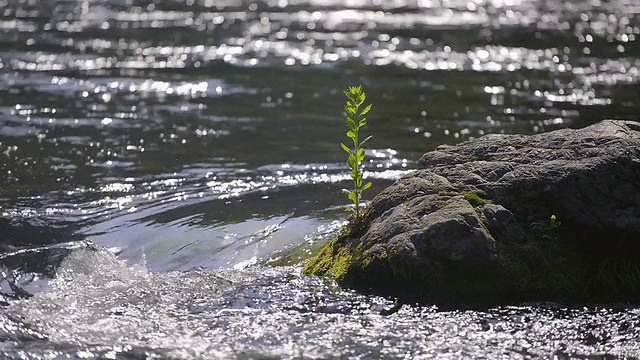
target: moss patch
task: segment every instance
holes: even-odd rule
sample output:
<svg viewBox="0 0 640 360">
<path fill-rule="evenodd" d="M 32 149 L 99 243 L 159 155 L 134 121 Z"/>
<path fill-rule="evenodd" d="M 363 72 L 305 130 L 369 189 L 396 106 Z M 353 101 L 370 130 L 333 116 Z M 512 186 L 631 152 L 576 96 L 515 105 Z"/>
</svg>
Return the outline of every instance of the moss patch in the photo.
<svg viewBox="0 0 640 360">
<path fill-rule="evenodd" d="M 439 193 L 439 196 L 457 196 L 458 194 L 458 193 L 451 191 L 443 191 Z"/>
<path fill-rule="evenodd" d="M 366 209 L 360 217 L 356 218 L 352 216 L 348 224 L 341 229 L 337 238 L 330 241 L 320 252 L 317 256 L 313 258 L 304 266 L 302 274 L 306 276 L 327 276 L 333 278 L 339 283 L 343 283 L 344 278 L 354 261 L 361 258 L 363 252 L 362 245 L 354 246 L 349 244 L 351 240 L 359 237 L 366 231 L 373 215 L 372 209 Z"/>
<path fill-rule="evenodd" d="M 346 248 L 339 248 L 335 246 L 338 239 L 334 239 L 325 246 L 318 255 L 306 264 L 303 269 L 303 275 L 310 276 L 328 276 L 340 283 L 343 279 L 354 259 L 354 255 Z"/>
<path fill-rule="evenodd" d="M 473 206 L 479 206 L 493 203 L 491 202 L 493 201 L 482 198 L 486 196 L 485 192 L 481 190 L 473 190 L 475 191 L 463 192 L 460 194 Z"/>
</svg>

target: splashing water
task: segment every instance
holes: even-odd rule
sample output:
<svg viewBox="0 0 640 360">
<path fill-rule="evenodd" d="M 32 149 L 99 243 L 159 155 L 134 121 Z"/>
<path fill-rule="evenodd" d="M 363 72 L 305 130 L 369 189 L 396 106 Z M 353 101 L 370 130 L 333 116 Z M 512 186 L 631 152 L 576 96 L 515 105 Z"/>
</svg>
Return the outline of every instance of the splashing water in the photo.
<svg viewBox="0 0 640 360">
<path fill-rule="evenodd" d="M 150 273 L 141 265 L 130 266 L 102 249 L 88 249 L 75 252 L 65 259 L 51 285 L 52 290 L 10 305 L 11 318 L 2 317 L 5 330 L 16 320 L 30 325 L 29 341 L 4 353 L 10 356 L 20 353 L 87 358 L 129 356 L 192 359 L 273 357 L 282 358 L 414 358 L 483 356 L 490 357 L 557 357 L 590 355 L 635 356 L 640 350 L 637 330 L 640 323 L 640 312 L 636 309 L 587 307 L 574 309 L 556 305 L 508 307 L 479 311 L 439 311 L 432 307 L 404 307 L 391 316 L 380 315 L 394 304 L 382 298 L 360 295 L 334 287 L 318 279 L 300 278 L 296 268 L 253 268 L 240 271 L 234 270 Z"/>
</svg>

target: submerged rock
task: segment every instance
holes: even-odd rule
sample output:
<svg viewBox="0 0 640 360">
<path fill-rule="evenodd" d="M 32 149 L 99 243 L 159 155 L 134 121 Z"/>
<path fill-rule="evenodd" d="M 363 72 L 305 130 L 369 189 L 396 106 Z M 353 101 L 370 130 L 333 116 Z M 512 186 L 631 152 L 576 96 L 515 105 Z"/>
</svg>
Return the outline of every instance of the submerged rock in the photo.
<svg viewBox="0 0 640 360">
<path fill-rule="evenodd" d="M 401 179 L 374 198 L 361 222 L 353 224 L 306 265 L 304 272 L 310 275 L 330 275 L 342 285 L 368 292 L 397 297 L 404 301 L 447 303 L 488 304 L 527 301 L 640 301 L 640 123 L 629 121 L 603 121 L 579 130 L 565 129 L 531 136 L 515 135 L 490 135 L 454 146 L 442 146 L 420 158 L 420 169 Z"/>
</svg>

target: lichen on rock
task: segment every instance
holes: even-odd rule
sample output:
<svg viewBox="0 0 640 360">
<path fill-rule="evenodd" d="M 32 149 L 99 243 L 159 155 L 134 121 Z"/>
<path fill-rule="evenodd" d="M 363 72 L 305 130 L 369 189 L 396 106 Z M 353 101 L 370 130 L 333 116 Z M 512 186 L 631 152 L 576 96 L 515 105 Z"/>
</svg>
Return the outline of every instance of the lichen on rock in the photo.
<svg viewBox="0 0 640 360">
<path fill-rule="evenodd" d="M 421 302 L 482 304 L 528 301 L 640 301 L 640 276 L 627 275 L 623 269 L 640 270 L 640 123 L 629 121 L 604 121 L 579 130 L 565 129 L 531 136 L 517 135 L 490 135 L 454 146 L 442 146 L 420 158 L 420 168 L 384 190 L 374 198 L 357 230 L 346 232 L 328 244 L 304 269 L 305 274 L 331 276 L 342 285 L 368 292 Z M 551 241 L 538 238 L 531 230 L 531 223 L 548 221 L 555 214 L 562 223 Z"/>
</svg>

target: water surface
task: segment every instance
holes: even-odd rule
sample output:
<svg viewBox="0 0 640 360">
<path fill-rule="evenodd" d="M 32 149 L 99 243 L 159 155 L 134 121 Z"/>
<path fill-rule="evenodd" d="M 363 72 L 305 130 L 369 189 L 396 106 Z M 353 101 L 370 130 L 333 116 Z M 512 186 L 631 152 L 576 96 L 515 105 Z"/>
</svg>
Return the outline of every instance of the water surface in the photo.
<svg viewBox="0 0 640 360">
<path fill-rule="evenodd" d="M 348 173 L 339 141 L 345 141 L 342 88 L 362 83 L 374 107 L 364 132 L 371 135 L 365 168 L 374 185 L 367 199 L 412 169 L 425 151 L 492 133 L 537 133 L 565 127 L 582 127 L 604 119 L 636 119 L 640 109 L 640 5 L 634 0 L 589 1 L 447 0 L 342 1 L 320 0 L 214 1 L 60 0 L 54 1 L 0 0 L 0 230 L 3 310 L 0 314 L 0 348 L 6 357 L 160 358 L 310 358 L 553 357 L 639 357 L 638 308 L 619 304 L 568 308 L 560 304 L 517 305 L 483 311 L 439 312 L 430 307 L 405 307 L 391 316 L 378 315 L 394 305 L 391 300 L 355 294 L 315 279 L 299 278 L 297 260 L 322 245 L 343 225 Z M 294 264 L 290 267 L 269 267 L 272 262 Z"/>
</svg>

